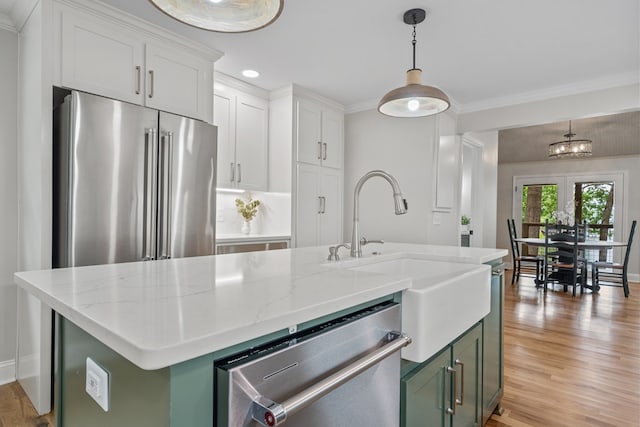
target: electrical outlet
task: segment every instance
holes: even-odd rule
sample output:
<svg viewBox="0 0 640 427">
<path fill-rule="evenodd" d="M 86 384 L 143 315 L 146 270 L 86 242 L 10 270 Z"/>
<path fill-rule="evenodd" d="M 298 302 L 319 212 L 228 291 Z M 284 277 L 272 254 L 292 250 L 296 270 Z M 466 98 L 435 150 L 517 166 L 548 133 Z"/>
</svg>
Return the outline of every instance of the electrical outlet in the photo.
<svg viewBox="0 0 640 427">
<path fill-rule="evenodd" d="M 85 390 L 98 404 L 106 413 L 109 409 L 109 373 L 95 362 L 91 358 L 87 357 L 86 362 L 86 375 Z"/>
<path fill-rule="evenodd" d="M 224 222 L 224 213 L 223 209 L 220 208 L 216 210 L 216 221 L 219 222 Z"/>
</svg>

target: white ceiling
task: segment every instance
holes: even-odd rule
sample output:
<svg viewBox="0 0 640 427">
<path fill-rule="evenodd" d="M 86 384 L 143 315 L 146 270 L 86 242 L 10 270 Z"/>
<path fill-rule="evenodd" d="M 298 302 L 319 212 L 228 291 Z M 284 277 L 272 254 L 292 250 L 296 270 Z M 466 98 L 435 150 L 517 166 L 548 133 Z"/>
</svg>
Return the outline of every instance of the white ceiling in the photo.
<svg viewBox="0 0 640 427">
<path fill-rule="evenodd" d="M 637 81 L 640 74 L 640 12 L 638 0 L 547 0 L 525 1 L 501 0 L 468 1 L 420 0 L 286 0 L 281 17 L 269 27 L 253 32 L 241 34 L 221 34 L 195 29 L 179 23 L 166 16 L 145 0 L 104 0 L 109 4 L 222 51 L 226 54 L 215 66 L 221 71 L 239 78 L 241 69 L 252 68 L 263 74 L 251 83 L 269 90 L 296 83 L 354 108 L 357 104 L 377 102 L 387 91 L 404 84 L 405 72 L 411 65 L 411 27 L 403 23 L 402 16 L 406 10 L 417 7 L 425 8 L 429 15 L 417 29 L 417 66 L 424 70 L 423 83 L 439 87 L 447 93 L 462 110 L 474 109 L 491 101 L 513 99 L 534 93 L 590 87 L 599 88 Z"/>
<path fill-rule="evenodd" d="M 506 104 L 518 102 L 527 97 L 599 89 L 638 81 L 640 74 L 640 9 L 638 0 L 547 0 L 525 1 L 501 0 L 469 1 L 422 0 L 286 0 L 282 16 L 270 26 L 261 30 L 242 34 L 224 34 L 195 29 L 173 20 L 160 12 L 146 0 L 103 0 L 108 4 L 222 51 L 226 55 L 215 64 L 218 70 L 239 78 L 241 69 L 252 68 L 263 74 L 249 83 L 270 90 L 296 83 L 335 100 L 352 109 L 374 106 L 387 91 L 404 84 L 405 72 L 411 65 L 411 27 L 401 22 L 405 10 L 417 7 L 425 8 L 429 15 L 417 29 L 417 66 L 423 69 L 423 83 L 442 88 L 461 111 L 472 111 L 495 103 Z M 0 0 L 0 12 L 8 13 L 12 4 L 22 0 Z"/>
</svg>

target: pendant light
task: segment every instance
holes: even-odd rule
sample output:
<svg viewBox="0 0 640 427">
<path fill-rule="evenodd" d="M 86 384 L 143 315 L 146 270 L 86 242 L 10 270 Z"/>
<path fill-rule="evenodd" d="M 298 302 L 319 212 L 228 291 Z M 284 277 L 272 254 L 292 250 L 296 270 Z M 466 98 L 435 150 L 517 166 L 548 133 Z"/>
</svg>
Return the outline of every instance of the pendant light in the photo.
<svg viewBox="0 0 640 427">
<path fill-rule="evenodd" d="M 571 139 L 577 134 L 572 133 L 571 122 L 569 120 L 569 132 L 563 135 L 567 140 L 556 142 L 549 145 L 549 149 L 548 154 L 551 159 L 571 157 L 587 157 L 592 155 L 592 141 L 584 139 L 575 140 Z"/>
<path fill-rule="evenodd" d="M 233 33 L 253 31 L 267 26 L 278 18 L 283 8 L 284 0 L 148 0 L 155 6 L 163 12 L 173 18 L 186 24 L 199 28 L 212 31 Z"/>
<path fill-rule="evenodd" d="M 406 11 L 403 17 L 404 22 L 413 27 L 413 38 L 412 42 L 413 54 L 413 68 L 407 71 L 407 85 L 388 92 L 381 100 L 378 106 L 378 111 L 383 114 L 394 117 L 422 117 L 437 114 L 447 110 L 450 106 L 450 102 L 446 94 L 436 87 L 421 85 L 421 78 L 422 70 L 416 67 L 416 25 L 424 21 L 426 14 L 425 10 L 421 9 L 413 9 Z"/>
</svg>

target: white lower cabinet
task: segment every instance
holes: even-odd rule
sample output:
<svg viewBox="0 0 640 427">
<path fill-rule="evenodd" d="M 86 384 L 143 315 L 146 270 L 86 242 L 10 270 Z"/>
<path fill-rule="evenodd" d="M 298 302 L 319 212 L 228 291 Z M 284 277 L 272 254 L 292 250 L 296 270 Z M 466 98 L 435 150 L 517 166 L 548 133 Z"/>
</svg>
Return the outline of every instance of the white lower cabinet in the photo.
<svg viewBox="0 0 640 427">
<path fill-rule="evenodd" d="M 338 243 L 342 241 L 343 180 L 342 171 L 310 165 L 298 164 L 297 169 L 297 198 L 296 221 L 296 247 L 313 246 Z"/>
</svg>

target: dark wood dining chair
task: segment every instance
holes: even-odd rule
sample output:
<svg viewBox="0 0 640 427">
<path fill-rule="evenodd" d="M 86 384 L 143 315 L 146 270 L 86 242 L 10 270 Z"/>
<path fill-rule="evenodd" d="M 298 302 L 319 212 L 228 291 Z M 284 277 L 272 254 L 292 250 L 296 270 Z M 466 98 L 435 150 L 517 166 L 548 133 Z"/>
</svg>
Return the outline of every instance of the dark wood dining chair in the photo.
<svg viewBox="0 0 640 427">
<path fill-rule="evenodd" d="M 633 238 L 637 222 L 635 219 L 632 223 L 623 263 L 595 262 L 592 263 L 592 287 L 596 293 L 600 286 L 612 286 L 623 287 L 625 298 L 628 298 L 629 294 L 628 277 L 628 265 Z"/>
<path fill-rule="evenodd" d="M 543 257 L 537 256 L 521 255 L 520 246 L 515 240 L 517 237 L 517 233 L 514 219 L 507 219 L 511 247 L 513 271 L 511 284 L 513 285 L 521 276 L 530 276 L 535 278 L 537 287 L 541 284 L 540 280 L 542 276 L 543 266 Z"/>
<path fill-rule="evenodd" d="M 545 222 L 545 236 L 544 257 L 545 261 L 544 276 L 543 282 L 545 291 L 547 290 L 549 284 L 561 284 L 566 292 L 568 286 L 572 286 L 572 295 L 575 296 L 577 286 L 579 285 L 582 293 L 586 284 L 587 271 L 586 262 L 580 255 L 578 246 L 578 242 L 585 236 L 586 228 L 585 224 L 576 224 L 572 226 L 561 224 L 552 224 Z"/>
</svg>

